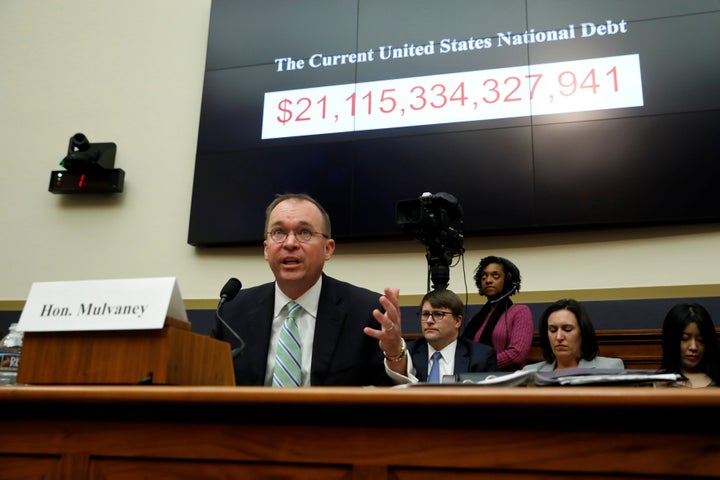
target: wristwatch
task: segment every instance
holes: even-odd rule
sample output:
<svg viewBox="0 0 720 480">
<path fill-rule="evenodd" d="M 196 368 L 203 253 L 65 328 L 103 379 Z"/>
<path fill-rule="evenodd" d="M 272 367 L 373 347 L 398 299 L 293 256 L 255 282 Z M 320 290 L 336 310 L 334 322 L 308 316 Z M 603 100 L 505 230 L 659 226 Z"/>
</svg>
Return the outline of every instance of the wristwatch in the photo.
<svg viewBox="0 0 720 480">
<path fill-rule="evenodd" d="M 405 358 L 405 357 L 407 353 L 406 344 L 404 338 L 401 337 L 401 350 L 399 354 L 395 356 L 388 356 L 383 350 L 383 353 L 387 361 L 392 362 L 398 362 Z"/>
</svg>

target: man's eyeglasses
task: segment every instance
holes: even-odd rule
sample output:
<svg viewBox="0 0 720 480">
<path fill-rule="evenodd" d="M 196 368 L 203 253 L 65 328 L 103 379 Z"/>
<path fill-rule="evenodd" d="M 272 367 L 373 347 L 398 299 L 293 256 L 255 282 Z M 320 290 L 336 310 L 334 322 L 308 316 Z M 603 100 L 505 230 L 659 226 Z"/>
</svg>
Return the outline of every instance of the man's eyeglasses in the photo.
<svg viewBox="0 0 720 480">
<path fill-rule="evenodd" d="M 302 228 L 291 232 L 299 242 L 304 243 L 311 241 L 314 235 L 320 235 L 327 239 L 331 238 L 326 234 L 305 228 Z M 280 228 L 276 228 L 266 233 L 271 240 L 276 243 L 282 243 L 286 241 L 290 233 Z"/>
<path fill-rule="evenodd" d="M 432 312 L 424 311 L 422 312 L 417 312 L 417 316 L 424 322 L 428 321 L 430 317 L 436 322 L 442 321 L 445 316 L 449 315 L 454 316 L 452 312 L 444 311 L 434 311 Z"/>
</svg>

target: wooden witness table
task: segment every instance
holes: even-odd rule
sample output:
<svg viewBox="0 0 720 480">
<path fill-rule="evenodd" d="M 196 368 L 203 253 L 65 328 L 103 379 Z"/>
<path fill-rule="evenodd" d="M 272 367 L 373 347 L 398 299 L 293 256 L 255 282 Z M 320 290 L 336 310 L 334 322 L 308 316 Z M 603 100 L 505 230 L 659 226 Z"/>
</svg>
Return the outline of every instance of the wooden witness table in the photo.
<svg viewBox="0 0 720 480">
<path fill-rule="evenodd" d="M 57 479 L 236 479 L 440 479 L 577 479 L 720 478 L 720 389 L 688 389 L 633 387 L 525 387 L 429 386 L 405 389 L 325 387 L 278 389 L 264 387 L 148 386 L 32 386 L 0 387 L 1 428 L 0 435 L 0 477 L 5 480 L 42 478 Z"/>
</svg>

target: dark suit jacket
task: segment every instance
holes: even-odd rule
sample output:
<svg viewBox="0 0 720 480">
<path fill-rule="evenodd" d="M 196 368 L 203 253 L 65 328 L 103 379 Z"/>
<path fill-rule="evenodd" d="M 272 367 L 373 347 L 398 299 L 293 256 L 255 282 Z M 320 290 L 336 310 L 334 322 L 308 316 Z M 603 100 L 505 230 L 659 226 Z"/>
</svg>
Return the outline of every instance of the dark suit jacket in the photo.
<svg viewBox="0 0 720 480">
<path fill-rule="evenodd" d="M 458 337 L 457 342 L 454 364 L 454 373 L 483 372 L 494 372 L 498 370 L 495 350 L 490 346 L 472 341 L 463 337 Z M 420 382 L 426 382 L 428 377 L 428 371 L 429 349 L 426 339 L 421 337 L 408 343 L 408 352 L 412 359 L 413 365 L 416 371 L 416 376 Z"/>
<path fill-rule="evenodd" d="M 334 279 L 323 274 L 322 287 L 319 300 L 313 346 L 311 374 L 311 385 L 341 386 L 388 385 L 393 384 L 385 373 L 382 353 L 377 341 L 363 332 L 364 327 L 381 328 L 372 315 L 373 308 L 381 308 L 379 301 L 380 294 Z M 236 297 L 222 306 L 221 316 L 238 334 L 246 344 L 244 350 L 234 360 L 236 385 L 264 385 L 273 315 L 275 286 L 272 282 L 240 291 Z M 216 321 L 215 329 L 210 333 L 213 337 L 230 342 L 233 349 L 240 344 L 220 322 Z"/>
</svg>

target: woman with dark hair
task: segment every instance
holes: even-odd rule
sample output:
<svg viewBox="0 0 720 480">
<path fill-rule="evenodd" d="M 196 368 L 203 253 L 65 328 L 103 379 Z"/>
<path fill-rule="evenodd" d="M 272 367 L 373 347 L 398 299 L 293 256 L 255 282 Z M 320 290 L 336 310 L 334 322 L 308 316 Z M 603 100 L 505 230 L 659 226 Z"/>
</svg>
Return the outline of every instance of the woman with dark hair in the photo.
<svg viewBox="0 0 720 480">
<path fill-rule="evenodd" d="M 514 304 L 509 297 L 520 291 L 521 278 L 519 269 L 510 261 L 502 257 L 488 256 L 481 260 L 475 272 L 474 279 L 480 295 L 485 296 L 488 300 L 478 313 L 474 315 L 465 327 L 463 337 L 488 345 L 496 349 L 498 369 L 502 371 L 513 371 L 521 369 L 525 364 L 531 346 L 534 328 L 531 311 L 527 305 Z"/>
<path fill-rule="evenodd" d="M 591 368 L 624 369 L 624 364 L 621 359 L 597 356 L 599 349 L 594 327 L 586 310 L 580 302 L 572 299 L 561 299 L 550 305 L 542 314 L 539 323 L 539 338 L 544 361 L 528 365 L 523 370 L 542 371 L 550 371 L 571 368 Z"/>
<path fill-rule="evenodd" d="M 686 380 L 677 383 L 678 386 L 698 387 L 717 386 L 720 382 L 720 357 L 716 330 L 713 322 L 707 310 L 702 306 L 696 303 L 681 303 L 672 307 L 665 317 L 662 330 L 662 346 L 663 354 L 661 369 L 671 372 L 682 374 Z"/>
</svg>

